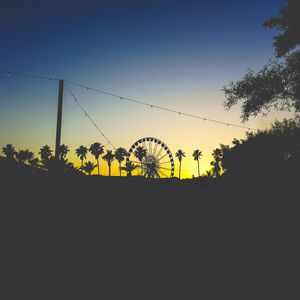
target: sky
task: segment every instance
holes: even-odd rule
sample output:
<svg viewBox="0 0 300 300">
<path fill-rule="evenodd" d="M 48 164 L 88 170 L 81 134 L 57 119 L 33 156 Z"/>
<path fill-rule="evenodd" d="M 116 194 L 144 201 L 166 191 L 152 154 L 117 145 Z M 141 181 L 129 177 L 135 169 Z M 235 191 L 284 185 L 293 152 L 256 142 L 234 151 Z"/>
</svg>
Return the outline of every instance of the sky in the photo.
<svg viewBox="0 0 300 300">
<path fill-rule="evenodd" d="M 232 81 L 240 79 L 249 68 L 258 70 L 274 56 L 272 41 L 275 31 L 261 27 L 263 21 L 278 12 L 284 1 L 280 0 L 177 1 L 173 0 L 81 1 L 1 1 L 0 20 L 0 69 L 33 74 L 70 80 L 123 96 L 176 110 L 230 123 L 241 124 L 239 105 L 226 112 L 223 104 L 225 99 L 222 87 Z M 194 149 L 199 149 L 204 153 L 200 165 L 202 173 L 209 169 L 212 150 L 221 144 L 230 144 L 233 138 L 244 138 L 246 130 L 177 115 L 124 101 L 74 86 L 68 86 L 99 127 L 116 147 L 121 146 L 127 149 L 138 139 L 148 136 L 157 137 L 167 145 L 173 154 L 179 149 L 183 149 L 186 154 L 182 164 L 183 177 L 197 176 L 197 165 L 191 156 Z M 56 81 L 43 80 L 0 74 L 0 147 L 12 142 L 16 149 L 28 148 L 37 153 L 41 146 L 47 144 L 54 148 L 58 86 Z M 62 143 L 67 144 L 71 150 L 68 158 L 77 165 L 79 161 L 73 151 L 80 145 L 88 146 L 98 140 L 108 149 L 112 149 L 87 119 L 65 89 L 63 109 Z M 271 112 L 267 117 L 261 116 L 250 119 L 246 126 L 261 129 L 268 128 L 274 120 L 289 117 L 287 113 Z M 102 175 L 108 174 L 106 165 L 101 161 Z M 116 161 L 113 165 L 112 175 L 118 175 L 118 170 Z M 176 175 L 178 175 L 178 162 L 176 161 Z"/>
</svg>

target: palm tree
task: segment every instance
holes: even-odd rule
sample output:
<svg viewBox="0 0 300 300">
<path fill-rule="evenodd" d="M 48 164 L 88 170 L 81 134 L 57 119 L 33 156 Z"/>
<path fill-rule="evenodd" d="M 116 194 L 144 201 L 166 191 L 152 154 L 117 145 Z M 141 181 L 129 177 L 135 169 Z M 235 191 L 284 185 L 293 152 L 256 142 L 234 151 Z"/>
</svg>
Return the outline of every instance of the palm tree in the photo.
<svg viewBox="0 0 300 300">
<path fill-rule="evenodd" d="M 115 150 L 115 154 L 114 155 L 119 164 L 119 168 L 120 176 L 121 178 L 121 165 L 122 161 L 124 161 L 126 154 L 127 156 L 127 152 L 124 148 L 120 147 Z"/>
<path fill-rule="evenodd" d="M 176 153 L 175 155 L 178 159 L 180 164 L 179 167 L 179 179 L 181 179 L 181 166 L 182 158 L 185 157 L 185 154 L 183 150 L 179 149 Z"/>
<path fill-rule="evenodd" d="M 65 159 L 67 154 L 70 150 L 69 150 L 68 146 L 67 146 L 64 144 L 63 144 L 59 146 L 58 151 L 58 158 L 61 159 Z"/>
<path fill-rule="evenodd" d="M 107 163 L 108 164 L 109 172 L 109 176 L 111 176 L 111 163 L 113 160 L 115 156 L 114 155 L 112 152 L 112 150 L 107 150 L 106 154 L 102 157 Z"/>
<path fill-rule="evenodd" d="M 213 170 L 211 169 L 209 170 L 207 170 L 205 174 L 206 177 L 211 178 L 213 177 Z"/>
<path fill-rule="evenodd" d="M 200 150 L 196 149 L 196 151 L 195 149 L 192 155 L 195 161 L 196 159 L 198 166 L 198 177 L 200 177 L 200 166 L 199 161 L 202 156 L 202 152 Z"/>
<path fill-rule="evenodd" d="M 7 144 L 6 146 L 2 148 L 2 151 L 7 159 L 14 159 L 16 152 L 13 145 L 11 144 Z"/>
<path fill-rule="evenodd" d="M 126 162 L 126 163 L 125 167 L 121 167 L 121 169 L 126 171 L 127 172 L 127 176 L 132 176 L 132 172 L 137 168 L 138 168 L 138 166 L 134 164 L 130 161 Z"/>
<path fill-rule="evenodd" d="M 142 162 L 143 158 L 147 155 L 147 150 L 144 148 L 140 146 L 138 146 L 134 152 L 134 156 L 140 161 L 141 173 L 142 171 Z"/>
<path fill-rule="evenodd" d="M 30 151 L 27 149 L 25 150 L 26 156 L 26 160 L 29 165 L 30 163 L 30 161 L 34 159 L 34 153 Z"/>
<path fill-rule="evenodd" d="M 91 175 L 92 171 L 96 168 L 96 164 L 95 166 L 91 161 L 89 161 L 85 163 L 84 164 L 81 168 L 82 170 L 86 172 L 90 175 Z"/>
<path fill-rule="evenodd" d="M 32 160 L 34 156 L 33 152 L 32 152 L 27 149 L 25 150 L 20 150 L 16 153 L 16 157 L 19 162 L 23 164 L 27 163 L 26 162 L 26 160 L 29 164 L 30 160 Z"/>
<path fill-rule="evenodd" d="M 69 162 L 65 159 L 56 159 L 55 157 L 51 157 L 46 163 L 46 167 L 49 173 L 56 174 L 65 174 L 63 173 L 75 174 L 79 173 L 78 169 L 74 167 L 73 163 Z"/>
<path fill-rule="evenodd" d="M 26 152 L 24 150 L 20 150 L 16 152 L 15 157 L 16 155 L 16 160 L 20 163 L 24 164 L 27 158 Z"/>
<path fill-rule="evenodd" d="M 97 162 L 98 174 L 99 176 L 100 174 L 100 169 L 99 160 L 100 154 L 101 156 L 104 152 L 104 146 L 100 143 L 96 142 L 94 143 L 90 146 L 89 150 L 91 153 L 95 158 Z"/>
<path fill-rule="evenodd" d="M 86 157 L 88 150 L 85 146 L 82 145 L 78 147 L 75 151 L 76 155 L 80 158 L 81 162 L 81 167 L 83 167 L 83 164 L 84 160 Z"/>
<path fill-rule="evenodd" d="M 41 147 L 39 153 L 40 157 L 41 155 L 41 161 L 43 162 L 44 166 L 49 160 L 52 156 L 52 152 L 53 152 L 48 145 L 44 145 L 46 146 Z"/>
<path fill-rule="evenodd" d="M 34 168 L 38 168 L 39 166 L 39 159 L 37 158 L 32 158 L 29 162 L 30 165 Z"/>
<path fill-rule="evenodd" d="M 215 160 L 211 162 L 211 164 L 213 167 L 213 174 L 217 177 L 219 177 L 222 169 L 221 166 L 222 154 L 222 150 L 218 148 L 216 149 L 214 149 L 212 155 L 214 159 Z"/>
</svg>

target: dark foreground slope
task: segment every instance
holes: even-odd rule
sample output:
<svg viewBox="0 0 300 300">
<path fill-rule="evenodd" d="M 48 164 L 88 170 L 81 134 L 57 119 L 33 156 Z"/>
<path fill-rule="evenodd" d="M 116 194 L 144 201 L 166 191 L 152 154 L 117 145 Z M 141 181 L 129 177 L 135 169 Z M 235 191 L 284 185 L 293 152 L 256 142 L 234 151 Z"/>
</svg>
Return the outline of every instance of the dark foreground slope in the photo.
<svg viewBox="0 0 300 300">
<path fill-rule="evenodd" d="M 299 197 L 297 180 L 277 175 L 267 181 L 262 178 L 240 178 L 238 184 L 236 179 L 224 178 L 216 182 L 147 181 L 135 178 L 129 178 L 66 177 L 48 176 L 44 174 L 21 175 L 13 174 L 1 178 L 0 225 L 1 235 L 0 266 L 1 280 L 0 299 L 8 299 L 202 299 L 296 299 L 300 297 L 299 287 Z"/>
</svg>

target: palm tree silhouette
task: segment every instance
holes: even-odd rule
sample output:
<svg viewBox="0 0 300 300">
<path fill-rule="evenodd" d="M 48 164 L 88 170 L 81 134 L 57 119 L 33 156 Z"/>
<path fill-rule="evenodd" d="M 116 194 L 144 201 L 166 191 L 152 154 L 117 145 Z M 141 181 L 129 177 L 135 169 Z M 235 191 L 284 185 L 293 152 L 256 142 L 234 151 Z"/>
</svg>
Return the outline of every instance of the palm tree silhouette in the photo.
<svg viewBox="0 0 300 300">
<path fill-rule="evenodd" d="M 155 164 L 153 163 L 149 164 L 147 164 L 147 165 L 144 176 L 148 178 L 160 178 L 160 176 L 157 168 Z"/>
<path fill-rule="evenodd" d="M 126 163 L 125 167 L 121 167 L 121 169 L 126 171 L 127 172 L 127 176 L 132 176 L 132 172 L 137 168 L 139 167 L 130 161 L 129 161 L 127 162 Z"/>
<path fill-rule="evenodd" d="M 143 158 L 147 155 L 147 150 L 144 148 L 140 146 L 138 146 L 134 152 L 134 156 L 140 161 L 141 173 L 143 169 L 142 168 L 142 162 Z"/>
<path fill-rule="evenodd" d="M 58 151 L 58 158 L 61 159 L 65 159 L 67 154 L 70 150 L 69 150 L 68 146 L 67 146 L 64 144 L 63 144 L 59 146 Z"/>
<path fill-rule="evenodd" d="M 180 164 L 179 167 L 179 179 L 181 179 L 181 166 L 182 158 L 185 157 L 185 154 L 183 150 L 179 149 L 176 153 L 175 155 L 178 159 Z"/>
<path fill-rule="evenodd" d="M 90 147 L 89 150 L 91 153 L 95 158 L 97 162 L 98 174 L 99 176 L 100 174 L 100 169 L 99 160 L 100 154 L 101 156 L 104 152 L 104 147 L 101 143 L 97 142 L 93 143 Z"/>
<path fill-rule="evenodd" d="M 221 172 L 221 169 L 222 151 L 221 149 L 217 148 L 218 149 L 214 149 L 212 155 L 214 159 L 214 161 L 210 163 L 213 167 L 213 174 L 217 177 L 219 177 Z"/>
<path fill-rule="evenodd" d="M 115 150 L 115 154 L 114 155 L 119 164 L 119 168 L 120 176 L 121 178 L 121 169 L 122 171 L 121 165 L 122 161 L 124 161 L 126 154 L 127 156 L 127 152 L 124 148 L 120 147 Z"/>
<path fill-rule="evenodd" d="M 39 166 L 39 159 L 37 158 L 32 158 L 29 162 L 30 165 L 34 168 L 38 168 Z"/>
<path fill-rule="evenodd" d="M 107 150 L 106 154 L 102 157 L 107 163 L 108 164 L 109 172 L 109 176 L 111 176 L 111 163 L 113 160 L 115 156 L 114 155 L 112 152 L 112 150 Z"/>
<path fill-rule="evenodd" d="M 209 169 L 211 170 L 207 170 L 205 174 L 206 177 L 211 178 L 213 177 L 213 170 Z"/>
<path fill-rule="evenodd" d="M 87 161 L 89 162 L 84 163 L 84 165 L 80 168 L 84 171 L 90 176 L 92 172 L 96 167 L 96 165 L 94 165 L 91 161 Z"/>
<path fill-rule="evenodd" d="M 2 148 L 2 152 L 4 153 L 5 157 L 12 160 L 13 159 L 14 159 L 16 152 L 13 145 L 11 144 L 7 144 L 6 146 Z"/>
<path fill-rule="evenodd" d="M 41 147 L 39 153 L 40 157 L 41 155 L 41 160 L 44 165 L 47 163 L 52 156 L 52 151 L 48 145 L 44 145 L 46 146 Z"/>
<path fill-rule="evenodd" d="M 30 163 L 30 160 L 33 159 L 33 152 L 32 152 L 27 149 L 25 150 L 20 150 L 16 153 L 16 157 L 17 161 L 23 164 L 25 164 L 27 160 L 28 163 Z"/>
<path fill-rule="evenodd" d="M 82 145 L 78 147 L 75 151 L 75 152 L 78 158 L 79 157 L 81 161 L 81 167 L 83 167 L 83 164 L 84 160 L 86 157 L 88 150 L 85 146 Z"/>
<path fill-rule="evenodd" d="M 27 149 L 25 150 L 26 156 L 26 160 L 29 165 L 30 163 L 30 161 L 34 159 L 34 153 L 30 151 Z"/>
<path fill-rule="evenodd" d="M 200 177 L 200 166 L 199 161 L 202 156 L 202 152 L 200 150 L 196 149 L 196 151 L 195 149 L 192 155 L 195 161 L 196 159 L 198 166 L 198 177 Z"/>
</svg>

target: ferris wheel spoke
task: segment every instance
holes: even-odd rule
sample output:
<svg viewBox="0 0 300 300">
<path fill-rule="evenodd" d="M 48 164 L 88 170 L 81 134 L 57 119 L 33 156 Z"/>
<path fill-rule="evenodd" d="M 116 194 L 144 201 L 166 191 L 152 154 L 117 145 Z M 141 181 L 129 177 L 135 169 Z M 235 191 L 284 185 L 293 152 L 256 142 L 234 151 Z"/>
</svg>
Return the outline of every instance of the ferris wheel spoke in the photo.
<svg viewBox="0 0 300 300">
<path fill-rule="evenodd" d="M 155 157 L 156 155 L 156 153 L 158 144 L 156 142 L 155 144 L 153 154 Z"/>
<path fill-rule="evenodd" d="M 143 143 L 143 147 L 147 152 L 148 154 L 148 149 L 145 142 L 143 140 L 142 145 Z"/>
<path fill-rule="evenodd" d="M 160 167 L 158 168 L 161 169 L 171 171 L 171 169 L 170 168 Z"/>
<path fill-rule="evenodd" d="M 163 162 L 159 162 L 159 165 L 170 163 L 170 161 L 165 161 Z"/>
<path fill-rule="evenodd" d="M 167 152 L 166 154 L 159 158 L 158 159 L 159 162 L 161 160 L 168 155 Z"/>
<path fill-rule="evenodd" d="M 159 174 L 161 174 L 165 177 L 168 177 L 163 171 L 159 170 L 159 172 L 158 170 Z M 162 176 L 160 176 L 160 177 L 161 177 Z"/>
<path fill-rule="evenodd" d="M 152 155 L 152 142 L 150 141 L 148 142 L 149 148 L 149 154 Z"/>
<path fill-rule="evenodd" d="M 160 155 L 163 149 L 163 148 L 162 146 L 156 156 L 156 158 L 159 158 Z"/>
</svg>

